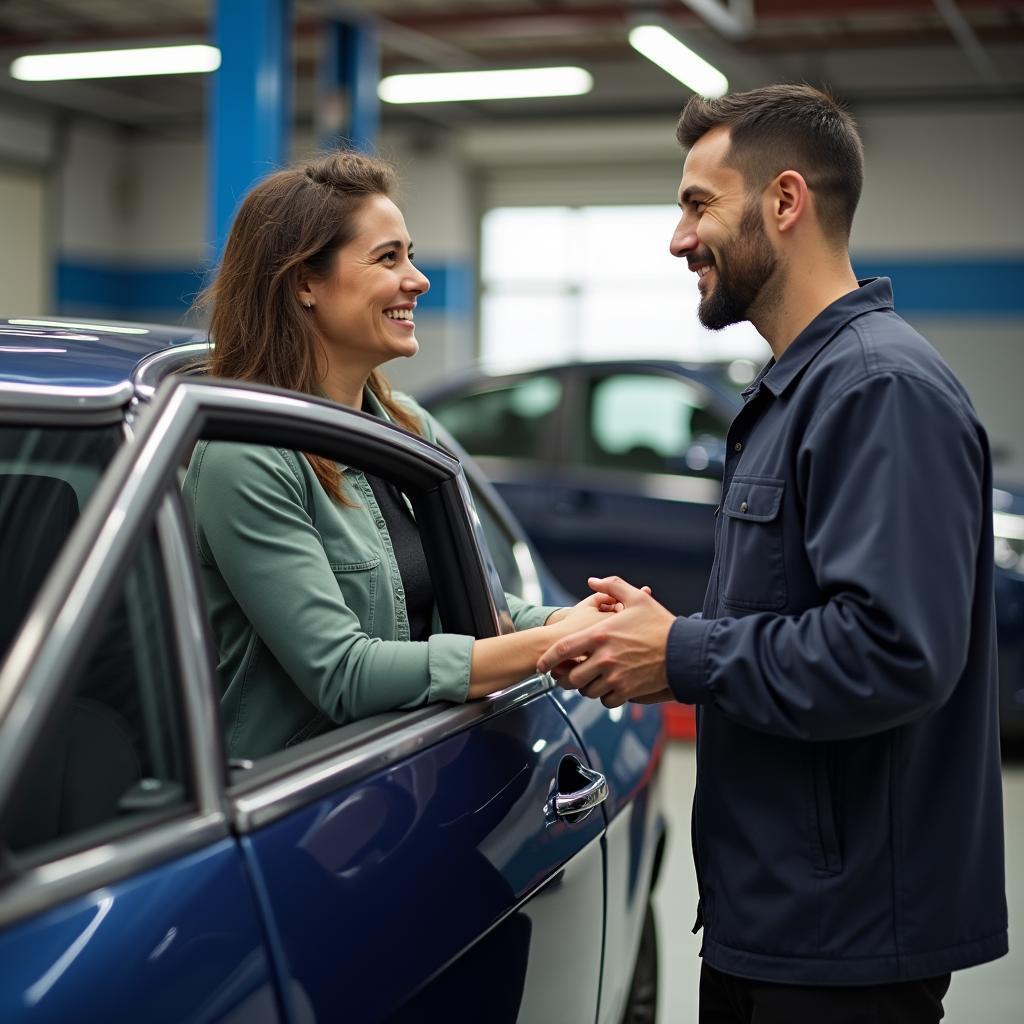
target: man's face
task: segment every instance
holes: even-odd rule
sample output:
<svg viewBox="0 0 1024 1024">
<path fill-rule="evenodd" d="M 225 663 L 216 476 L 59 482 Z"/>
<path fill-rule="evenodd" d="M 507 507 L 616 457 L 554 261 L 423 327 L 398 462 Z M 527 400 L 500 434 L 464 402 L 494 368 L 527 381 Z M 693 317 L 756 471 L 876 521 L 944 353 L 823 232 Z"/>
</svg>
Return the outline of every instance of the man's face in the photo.
<svg viewBox="0 0 1024 1024">
<path fill-rule="evenodd" d="M 698 316 L 703 326 L 715 330 L 751 318 L 759 299 L 764 299 L 766 286 L 778 270 L 778 260 L 765 231 L 759 197 L 748 199 L 742 173 L 725 164 L 730 142 L 728 128 L 715 128 L 697 141 L 687 156 L 679 193 L 679 203 L 682 214 L 670 244 L 672 255 L 686 258 L 690 269 L 699 275 L 698 288 L 701 295 Z"/>
</svg>

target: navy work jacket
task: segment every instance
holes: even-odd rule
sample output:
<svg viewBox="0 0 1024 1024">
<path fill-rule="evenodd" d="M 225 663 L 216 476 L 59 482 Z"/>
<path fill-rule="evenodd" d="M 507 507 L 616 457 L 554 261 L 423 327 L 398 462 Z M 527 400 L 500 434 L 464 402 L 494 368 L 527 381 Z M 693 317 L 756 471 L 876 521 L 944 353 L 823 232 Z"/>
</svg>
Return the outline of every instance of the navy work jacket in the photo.
<svg viewBox="0 0 1024 1024">
<path fill-rule="evenodd" d="M 993 585 L 992 484 L 987 437 L 964 390 L 935 350 L 893 311 L 890 281 L 874 278 L 826 308 L 753 383 L 729 432 L 722 501 L 716 520 L 716 554 L 702 615 L 676 620 L 666 648 L 669 683 L 678 700 L 699 705 L 694 836 L 706 962 L 722 971 L 749 978 L 798 984 L 865 985 L 928 977 L 996 958 L 1007 951 Z"/>
</svg>

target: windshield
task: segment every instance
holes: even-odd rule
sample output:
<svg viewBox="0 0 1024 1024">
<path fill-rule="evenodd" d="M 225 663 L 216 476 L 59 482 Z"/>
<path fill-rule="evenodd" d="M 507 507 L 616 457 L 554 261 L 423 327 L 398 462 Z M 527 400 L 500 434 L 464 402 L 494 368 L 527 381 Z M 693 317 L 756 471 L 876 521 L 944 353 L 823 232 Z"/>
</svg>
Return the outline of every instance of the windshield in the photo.
<svg viewBox="0 0 1024 1024">
<path fill-rule="evenodd" d="M 122 436 L 119 426 L 95 428 L 0 427 L 0 621 L 0 663 L 5 657 L 36 595 L 103 472 L 118 448 Z"/>
</svg>

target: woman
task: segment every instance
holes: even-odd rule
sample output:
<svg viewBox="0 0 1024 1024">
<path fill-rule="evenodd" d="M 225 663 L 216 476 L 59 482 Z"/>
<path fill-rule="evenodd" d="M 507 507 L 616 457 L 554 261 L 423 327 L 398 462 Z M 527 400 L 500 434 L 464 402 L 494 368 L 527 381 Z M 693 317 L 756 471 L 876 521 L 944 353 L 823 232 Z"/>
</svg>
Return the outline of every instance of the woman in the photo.
<svg viewBox="0 0 1024 1024">
<path fill-rule="evenodd" d="M 315 456 L 264 446 L 202 441 L 192 458 L 184 484 L 218 648 L 227 744 L 231 756 L 259 757 L 360 717 L 437 700 L 465 701 L 493 692 L 531 673 L 540 654 L 559 638 L 594 622 L 610 604 L 598 594 L 572 609 L 538 608 L 508 597 L 517 633 L 484 639 L 434 632 L 434 598 L 418 532 L 404 496 L 386 481 Z M 268 177 L 249 193 L 236 216 L 216 278 L 201 300 L 210 307 L 211 374 L 303 391 L 381 417 L 434 441 L 431 417 L 407 398 L 393 394 L 378 369 L 386 360 L 417 353 L 414 310 L 430 283 L 413 265 L 412 247 L 402 215 L 392 199 L 395 177 L 390 165 L 355 153 L 341 153 Z"/>
</svg>

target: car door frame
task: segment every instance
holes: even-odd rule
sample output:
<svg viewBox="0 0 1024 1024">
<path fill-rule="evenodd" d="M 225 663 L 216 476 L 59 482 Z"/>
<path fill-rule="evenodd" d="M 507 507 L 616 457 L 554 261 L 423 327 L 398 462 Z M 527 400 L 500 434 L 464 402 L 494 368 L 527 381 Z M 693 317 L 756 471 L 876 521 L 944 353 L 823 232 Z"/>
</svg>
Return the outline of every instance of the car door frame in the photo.
<svg viewBox="0 0 1024 1024">
<path fill-rule="evenodd" d="M 130 512 L 111 471 L 118 465 L 122 476 L 133 464 L 130 446 L 122 446 L 98 485 L 34 601 L 0 669 L 0 729 L 5 741 L 0 747 L 0 815 L 10 809 L 13 788 L 62 696 L 76 656 L 106 611 L 105 604 L 91 601 L 90 594 L 111 592 L 123 570 L 154 527 L 171 610 L 169 636 L 180 675 L 183 720 L 194 792 L 193 804 L 170 820 L 50 860 L 3 879 L 0 928 L 60 903 L 227 838 L 231 834 L 217 760 L 221 747 L 205 633 L 196 581 L 185 556 L 187 540 L 173 494 L 154 488 L 144 507 Z M 125 408 L 134 393 L 128 384 L 105 389 L 41 388 L 6 385 L 0 391 L 0 423 L 46 426 L 123 425 Z"/>
</svg>

